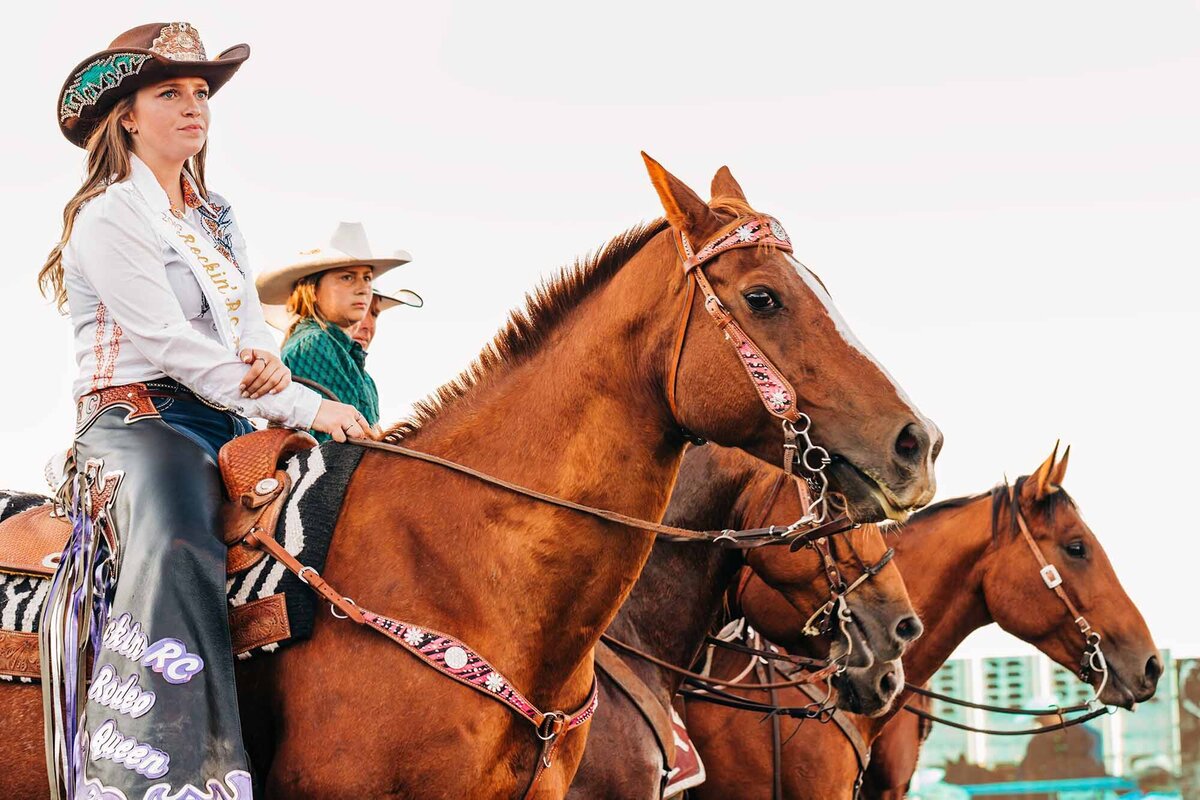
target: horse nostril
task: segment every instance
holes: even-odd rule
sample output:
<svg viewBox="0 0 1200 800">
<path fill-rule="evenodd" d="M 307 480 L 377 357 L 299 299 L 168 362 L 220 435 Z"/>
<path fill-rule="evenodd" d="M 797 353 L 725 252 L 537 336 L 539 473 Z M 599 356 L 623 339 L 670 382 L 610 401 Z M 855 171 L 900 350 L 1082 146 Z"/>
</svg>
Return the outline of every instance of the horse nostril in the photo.
<svg viewBox="0 0 1200 800">
<path fill-rule="evenodd" d="M 881 696 L 885 697 L 889 697 L 895 692 L 898 687 L 897 678 L 894 669 L 889 669 L 886 673 L 881 676 L 879 683 L 879 688 Z"/>
<path fill-rule="evenodd" d="M 896 440 L 894 446 L 895 453 L 902 459 L 908 462 L 918 462 L 922 459 L 923 446 L 927 438 L 923 431 L 914 423 L 910 423 L 903 428 Z"/>
<path fill-rule="evenodd" d="M 1148 685 L 1152 686 L 1156 685 L 1163 671 L 1162 663 L 1157 654 L 1151 656 L 1146 663 L 1145 672 L 1145 680 Z"/>
<path fill-rule="evenodd" d="M 894 630 L 897 638 L 904 642 L 910 642 L 919 638 L 923 631 L 923 626 L 919 619 L 915 616 L 909 616 L 903 618 L 897 622 Z"/>
</svg>

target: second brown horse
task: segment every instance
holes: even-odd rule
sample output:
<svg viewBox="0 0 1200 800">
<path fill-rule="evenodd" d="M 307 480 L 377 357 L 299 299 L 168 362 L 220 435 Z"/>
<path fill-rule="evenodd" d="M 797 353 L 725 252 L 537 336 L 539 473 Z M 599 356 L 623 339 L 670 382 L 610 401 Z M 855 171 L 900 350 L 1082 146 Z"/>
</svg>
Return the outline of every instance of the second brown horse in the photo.
<svg viewBox="0 0 1200 800">
<path fill-rule="evenodd" d="M 775 589 L 806 618 L 830 598 L 823 562 L 810 547 L 792 554 L 787 547 L 763 547 L 745 554 L 658 541 L 637 584 L 607 633 L 668 664 L 691 667 L 723 609 L 725 595 L 740 567 L 748 562 L 755 575 Z M 791 481 L 779 484 L 780 472 L 738 451 L 710 445 L 689 451 L 685 458 L 664 522 L 700 529 L 745 528 L 766 524 L 786 524 L 804 514 L 803 498 Z M 601 703 L 594 718 L 584 758 L 567 797 L 581 800 L 658 800 L 667 770 L 661 745 L 640 711 L 606 672 L 601 674 Z M 888 563 L 848 598 L 854 620 L 850 663 L 868 666 L 873 659 L 894 660 L 921 631 L 897 567 Z M 681 674 L 617 648 L 614 652 L 643 683 L 665 715 L 683 680 Z M 844 555 L 835 565 L 851 578 L 860 566 L 859 557 L 873 564 L 882 560 L 887 547 L 874 525 L 844 534 L 848 539 L 835 552 Z M 858 701 L 846 707 L 854 711 L 886 708 L 901 686 L 872 683 L 845 688 L 838 696 Z M 861 669 L 844 674 L 862 675 Z"/>
</svg>

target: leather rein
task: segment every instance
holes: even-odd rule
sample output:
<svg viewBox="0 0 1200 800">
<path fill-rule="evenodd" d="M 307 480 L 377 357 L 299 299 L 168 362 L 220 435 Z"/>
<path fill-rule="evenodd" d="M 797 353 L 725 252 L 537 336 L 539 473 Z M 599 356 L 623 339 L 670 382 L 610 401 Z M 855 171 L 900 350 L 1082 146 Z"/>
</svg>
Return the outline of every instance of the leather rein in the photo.
<svg viewBox="0 0 1200 800">
<path fill-rule="evenodd" d="M 764 663 L 768 660 L 785 661 L 797 668 L 787 680 L 760 684 L 737 683 L 738 688 L 749 690 L 764 690 L 798 686 L 826 679 L 845 669 L 835 660 L 821 660 L 788 654 L 774 649 L 765 649 L 736 644 L 725 639 L 708 636 L 706 642 L 709 648 L 718 647 L 751 655 L 752 659 Z M 863 571 L 850 585 L 846 583 L 832 554 L 832 538 L 820 538 L 800 542 L 818 553 L 822 561 L 822 570 L 830 586 L 831 599 L 815 611 L 806 624 L 805 633 L 813 636 L 829 632 L 830 625 L 819 628 L 813 627 L 814 620 L 831 616 L 838 607 L 837 602 L 880 571 L 893 557 L 894 551 L 890 548 L 875 565 L 866 565 L 851 542 L 847 543 Z M 661 659 L 644 650 L 604 633 L 600 638 L 609 646 L 680 676 L 690 685 L 702 690 L 723 686 L 705 672 L 697 673 Z M 745 520 L 763 525 L 784 486 L 790 482 L 796 487 L 802 509 L 810 507 L 806 493 L 795 475 L 779 473 L 764 499 L 761 512 Z M 753 571 L 747 566 L 743 566 L 733 589 L 734 607 L 740 605 L 740 596 Z"/>
<path fill-rule="evenodd" d="M 549 504 L 586 514 L 621 525 L 653 532 L 665 540 L 675 542 L 702 542 L 733 549 L 748 549 L 766 545 L 782 545 L 803 546 L 810 542 L 830 537 L 855 527 L 846 517 L 839 517 L 805 529 L 801 528 L 809 522 L 809 515 L 787 526 L 774 525 L 742 530 L 724 530 L 700 531 L 666 525 L 579 503 L 526 487 L 492 476 L 464 465 L 426 452 L 414 450 L 392 442 L 360 439 L 349 439 L 350 443 L 366 448 L 404 456 L 443 467 L 505 490 Z"/>
</svg>

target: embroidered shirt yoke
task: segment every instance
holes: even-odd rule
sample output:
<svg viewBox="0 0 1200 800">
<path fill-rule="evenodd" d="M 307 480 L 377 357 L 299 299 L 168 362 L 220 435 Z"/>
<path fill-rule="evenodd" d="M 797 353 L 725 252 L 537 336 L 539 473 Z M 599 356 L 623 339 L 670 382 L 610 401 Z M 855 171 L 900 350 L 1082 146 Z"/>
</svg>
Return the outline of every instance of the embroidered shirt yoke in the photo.
<svg viewBox="0 0 1200 800">
<path fill-rule="evenodd" d="M 245 416 L 259 417 L 301 428 L 310 428 L 320 402 L 319 395 L 299 385 L 254 400 L 240 397 L 239 384 L 248 367 L 221 341 L 208 300 L 189 267 L 137 209 L 142 200 L 155 212 L 166 212 L 171 203 L 148 165 L 131 153 L 131 174 L 85 204 L 78 213 L 71 236 L 63 253 L 64 277 L 75 338 L 78 371 L 74 386 L 74 397 L 109 386 L 172 377 L 206 399 L 230 407 Z M 227 203 L 213 192 L 206 201 L 198 195 L 185 171 L 184 194 L 188 209 L 184 223 L 208 240 L 237 274 L 239 289 L 228 301 L 239 309 L 241 346 L 276 352 L 275 342 L 265 323 L 245 254 L 245 243 Z"/>
</svg>

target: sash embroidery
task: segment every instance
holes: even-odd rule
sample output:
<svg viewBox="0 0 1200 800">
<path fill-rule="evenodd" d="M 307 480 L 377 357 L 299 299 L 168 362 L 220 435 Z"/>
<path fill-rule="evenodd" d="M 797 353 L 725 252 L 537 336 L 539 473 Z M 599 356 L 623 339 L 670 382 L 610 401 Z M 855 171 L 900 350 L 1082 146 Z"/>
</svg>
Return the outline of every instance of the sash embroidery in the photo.
<svg viewBox="0 0 1200 800">
<path fill-rule="evenodd" d="M 157 219 L 170 230 L 169 244 L 181 255 L 192 270 L 205 295 L 209 297 L 209 306 L 221 337 L 236 353 L 240 348 L 240 317 L 236 315 L 243 301 L 241 271 L 215 249 L 204 234 L 197 235 L 195 229 L 163 212 Z"/>
<path fill-rule="evenodd" d="M 203 204 L 195 209 L 201 218 L 213 244 L 220 253 L 237 268 L 244 278 L 244 272 L 238 263 L 233 247 L 232 235 L 229 229 L 232 222 L 230 207 L 215 205 L 210 200 L 208 209 Z"/>
<path fill-rule="evenodd" d="M 177 252 L 191 271 L 205 298 L 214 321 L 216 331 L 221 341 L 236 354 L 240 349 L 240 310 L 246 296 L 242 271 L 216 249 L 208 234 L 173 216 L 166 210 L 155 211 L 136 186 L 132 186 L 134 195 L 138 201 L 135 205 L 169 246 Z"/>
</svg>

